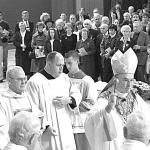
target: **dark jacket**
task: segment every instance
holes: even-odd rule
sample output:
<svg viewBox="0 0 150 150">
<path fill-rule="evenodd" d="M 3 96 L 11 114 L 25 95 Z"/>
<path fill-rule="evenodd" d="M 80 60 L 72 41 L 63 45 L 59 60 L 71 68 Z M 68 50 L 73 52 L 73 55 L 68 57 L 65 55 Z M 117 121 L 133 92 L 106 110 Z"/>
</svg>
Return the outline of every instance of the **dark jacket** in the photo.
<svg viewBox="0 0 150 150">
<path fill-rule="evenodd" d="M 77 42 L 76 48 L 77 52 L 79 50 L 77 49 L 84 48 L 87 53 L 87 55 L 83 56 L 80 57 L 80 69 L 84 71 L 87 75 L 90 75 L 95 81 L 95 55 L 94 55 L 96 51 L 95 45 L 93 40 L 88 38 L 89 39 L 87 39 L 84 41 L 81 40 Z"/>
<path fill-rule="evenodd" d="M 83 15 L 84 20 L 89 19 L 91 18 L 87 15 Z M 76 20 L 79 21 L 80 17 L 79 18 L 79 14 L 76 15 Z"/>
<path fill-rule="evenodd" d="M 57 39 L 55 39 L 53 43 L 53 51 L 56 51 L 61 53 L 62 54 L 61 48 L 61 44 L 59 40 Z M 45 53 L 47 56 L 49 52 L 52 52 L 50 40 L 46 40 L 45 45 L 44 49 L 45 47 Z"/>
<path fill-rule="evenodd" d="M 27 31 L 26 32 L 24 39 L 24 42 L 26 46 L 25 50 L 23 51 L 21 46 L 20 46 L 22 43 L 22 38 L 20 32 L 16 32 L 14 35 L 13 39 L 13 43 L 16 48 L 15 56 L 16 58 L 16 65 L 21 66 L 24 70 L 26 74 L 29 74 L 30 72 L 31 59 L 29 58 L 29 54 L 32 50 L 31 45 L 32 37 L 31 32 Z"/>
<path fill-rule="evenodd" d="M 141 31 L 139 34 L 137 41 L 135 41 L 135 45 L 139 45 L 140 47 L 140 49 L 139 50 L 135 50 L 136 56 L 137 54 L 138 61 L 138 65 L 146 65 L 147 58 L 148 54 L 147 51 L 147 46 L 150 42 L 150 40 L 148 34 L 145 32 Z M 134 36 L 133 34 L 133 38 L 134 40 Z"/>
<path fill-rule="evenodd" d="M 34 28 L 34 23 L 32 21 L 28 21 L 30 29 L 31 34 L 33 34 Z M 18 22 L 15 27 L 15 32 L 16 32 L 20 31 L 19 26 L 19 22 Z"/>
<path fill-rule="evenodd" d="M 66 36 L 63 38 L 61 43 L 62 47 L 62 53 L 64 57 L 64 54 L 71 50 L 75 50 L 77 41 L 77 35 L 75 34 L 70 35 L 72 36 Z"/>
<path fill-rule="evenodd" d="M 130 41 L 127 41 L 126 45 L 125 45 L 125 47 L 124 47 L 124 44 L 123 41 L 121 41 L 121 39 L 122 37 L 118 38 L 118 40 L 116 41 L 116 45 L 115 45 L 115 52 L 119 50 L 121 51 L 122 53 L 125 53 L 129 48 L 132 48 L 133 49 L 133 47 L 135 45 L 135 41 L 132 38 L 130 38 Z M 124 47 L 124 48 L 123 47 Z"/>
</svg>

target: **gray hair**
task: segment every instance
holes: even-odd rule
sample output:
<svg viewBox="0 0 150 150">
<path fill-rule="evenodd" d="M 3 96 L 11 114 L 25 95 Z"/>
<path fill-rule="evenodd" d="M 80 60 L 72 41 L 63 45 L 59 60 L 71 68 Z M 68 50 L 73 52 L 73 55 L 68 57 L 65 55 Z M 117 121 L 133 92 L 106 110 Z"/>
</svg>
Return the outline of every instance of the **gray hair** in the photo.
<svg viewBox="0 0 150 150">
<path fill-rule="evenodd" d="M 46 12 L 42 13 L 40 17 L 40 21 L 44 22 L 42 21 L 44 21 L 44 17 L 47 16 L 49 17 L 47 18 L 50 18 L 50 14 Z"/>
<path fill-rule="evenodd" d="M 35 127 L 36 124 L 39 128 L 39 130 L 41 126 L 40 121 L 41 120 L 37 117 L 32 114 L 34 113 L 23 111 L 21 112 L 20 112 L 14 117 L 10 123 L 9 130 L 8 134 L 9 132 L 10 141 L 15 144 L 20 145 L 21 145 L 24 140 L 27 140 L 25 139 L 23 138 L 29 137 L 33 134 Z M 30 139 L 26 139 L 28 140 Z"/>
<path fill-rule="evenodd" d="M 121 28 L 121 33 L 123 33 L 125 31 L 130 31 L 131 33 L 131 27 L 128 25 L 123 25 Z"/>
<path fill-rule="evenodd" d="M 57 19 L 55 22 L 55 24 L 56 26 L 61 24 L 61 26 L 64 26 L 65 25 L 62 19 Z"/>
<path fill-rule="evenodd" d="M 100 27 L 101 29 L 103 27 L 108 29 L 109 25 L 108 27 L 108 24 L 102 23 Z"/>
<path fill-rule="evenodd" d="M 13 66 L 9 68 L 8 69 L 6 73 L 6 80 L 9 81 L 9 79 L 15 76 L 20 72 L 23 72 L 21 73 L 25 74 L 23 68 L 19 66 Z"/>
<path fill-rule="evenodd" d="M 90 25 L 90 27 L 92 27 L 92 23 L 91 20 L 87 19 L 85 21 L 84 19 L 83 26 L 86 27 L 84 26 L 86 23 Z"/>
<path fill-rule="evenodd" d="M 150 138 L 150 123 L 149 112 L 145 112 L 137 111 L 128 116 L 127 123 L 126 122 L 127 134 L 127 138 L 129 138 L 133 140 L 137 140 L 141 139 L 142 142 L 142 139 L 146 139 L 149 140 Z"/>
<path fill-rule="evenodd" d="M 130 13 L 128 12 L 126 12 L 122 15 L 125 16 L 126 15 L 130 17 Z"/>
</svg>

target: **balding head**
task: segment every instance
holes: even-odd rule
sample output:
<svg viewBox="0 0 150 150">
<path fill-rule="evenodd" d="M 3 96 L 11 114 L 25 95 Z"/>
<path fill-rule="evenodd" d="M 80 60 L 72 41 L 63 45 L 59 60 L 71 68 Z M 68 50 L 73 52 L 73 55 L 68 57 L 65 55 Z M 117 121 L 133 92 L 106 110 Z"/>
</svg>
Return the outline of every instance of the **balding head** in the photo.
<svg viewBox="0 0 150 150">
<path fill-rule="evenodd" d="M 19 112 L 13 119 L 10 123 L 9 130 L 8 134 L 9 132 L 10 141 L 15 144 L 25 146 L 27 148 L 29 148 L 30 144 L 31 144 L 33 139 L 34 139 L 33 137 L 37 134 L 39 134 L 41 126 L 41 123 L 39 118 L 33 115 L 33 113 L 29 112 L 21 111 L 23 112 Z"/>
<path fill-rule="evenodd" d="M 54 51 L 50 53 L 47 55 L 46 61 L 46 65 L 45 68 L 46 72 L 55 78 L 59 77 L 60 75 L 63 71 L 64 61 L 64 57 L 58 52 Z"/>
<path fill-rule="evenodd" d="M 129 6 L 128 9 L 128 11 L 131 15 L 134 11 L 134 7 L 133 6 Z"/>
<path fill-rule="evenodd" d="M 127 135 L 127 139 L 136 140 L 143 142 L 144 142 L 146 145 L 150 138 L 150 121 L 149 112 L 150 111 L 146 112 L 137 111 L 128 116 L 127 123 L 126 122 Z"/>
<path fill-rule="evenodd" d="M 25 73 L 23 69 L 21 68 L 23 67 L 17 66 L 13 66 L 9 68 L 8 69 L 6 73 L 6 80 L 8 81 L 13 78 L 17 76 L 18 74 L 22 74 L 20 75 L 25 76 Z"/>
<path fill-rule="evenodd" d="M 25 89 L 25 85 L 27 80 L 27 76 L 25 76 L 25 73 L 21 67 L 17 66 L 15 66 L 8 68 L 8 69 L 6 73 L 6 78 L 8 82 L 8 85 L 9 89 L 17 94 L 21 94 L 23 93 Z"/>
</svg>

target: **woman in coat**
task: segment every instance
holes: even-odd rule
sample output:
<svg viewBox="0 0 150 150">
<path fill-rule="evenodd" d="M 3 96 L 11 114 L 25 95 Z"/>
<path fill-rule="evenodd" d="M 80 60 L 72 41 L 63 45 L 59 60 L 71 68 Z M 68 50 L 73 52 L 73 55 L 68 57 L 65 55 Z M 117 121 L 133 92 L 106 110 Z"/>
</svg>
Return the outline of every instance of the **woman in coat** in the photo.
<svg viewBox="0 0 150 150">
<path fill-rule="evenodd" d="M 119 38 L 118 39 L 115 46 L 115 53 L 118 49 L 119 50 L 123 53 L 125 53 L 129 48 L 133 48 L 134 45 L 136 45 L 135 42 L 131 36 L 131 27 L 129 25 L 125 25 L 121 27 L 121 30 L 122 36 Z"/>
<path fill-rule="evenodd" d="M 47 56 L 49 52 L 56 51 L 62 53 L 61 48 L 61 44 L 59 39 L 57 38 L 56 33 L 54 28 L 50 28 L 48 32 L 48 33 L 45 43 L 45 52 L 46 56 Z"/>
<path fill-rule="evenodd" d="M 66 53 L 71 50 L 75 50 L 77 41 L 77 35 L 75 34 L 73 34 L 72 29 L 71 23 L 67 23 L 65 27 L 66 32 L 66 36 L 63 38 L 62 39 L 62 43 L 61 41 L 62 47 L 63 57 L 65 54 Z"/>
<path fill-rule="evenodd" d="M 37 32 L 33 35 L 31 45 L 33 49 L 33 52 L 31 57 L 32 57 L 31 63 L 31 67 L 30 71 L 33 73 L 35 73 L 43 69 L 45 65 L 46 61 L 46 59 L 44 51 L 44 46 L 46 38 L 46 36 L 44 32 L 43 31 L 44 27 L 45 27 L 44 23 L 40 22 L 39 22 L 36 24 Z"/>
<path fill-rule="evenodd" d="M 88 29 L 84 28 L 83 28 L 81 33 L 82 37 L 82 39 L 81 40 L 77 42 L 76 49 L 78 52 L 80 56 L 80 69 L 86 74 L 90 76 L 95 80 L 95 61 L 94 57 L 95 59 L 94 55 L 96 51 L 95 44 L 94 46 L 94 41 L 92 39 L 88 38 Z"/>
</svg>

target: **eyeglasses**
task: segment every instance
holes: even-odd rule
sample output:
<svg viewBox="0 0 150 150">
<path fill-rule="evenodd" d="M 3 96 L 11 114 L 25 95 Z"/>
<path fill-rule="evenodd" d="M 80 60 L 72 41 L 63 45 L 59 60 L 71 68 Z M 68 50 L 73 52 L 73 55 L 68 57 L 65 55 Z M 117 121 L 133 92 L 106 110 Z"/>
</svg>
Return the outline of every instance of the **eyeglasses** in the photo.
<svg viewBox="0 0 150 150">
<path fill-rule="evenodd" d="M 30 136 L 29 144 L 30 142 L 31 144 L 31 142 L 36 135 L 37 139 L 35 140 L 40 141 L 41 139 L 41 137 L 43 132 L 44 131 L 40 130 L 39 131 L 31 133 Z"/>
<path fill-rule="evenodd" d="M 18 81 L 25 81 L 26 83 L 27 79 L 27 76 L 26 76 L 22 78 L 17 78 L 9 77 L 12 79 Z"/>
</svg>

